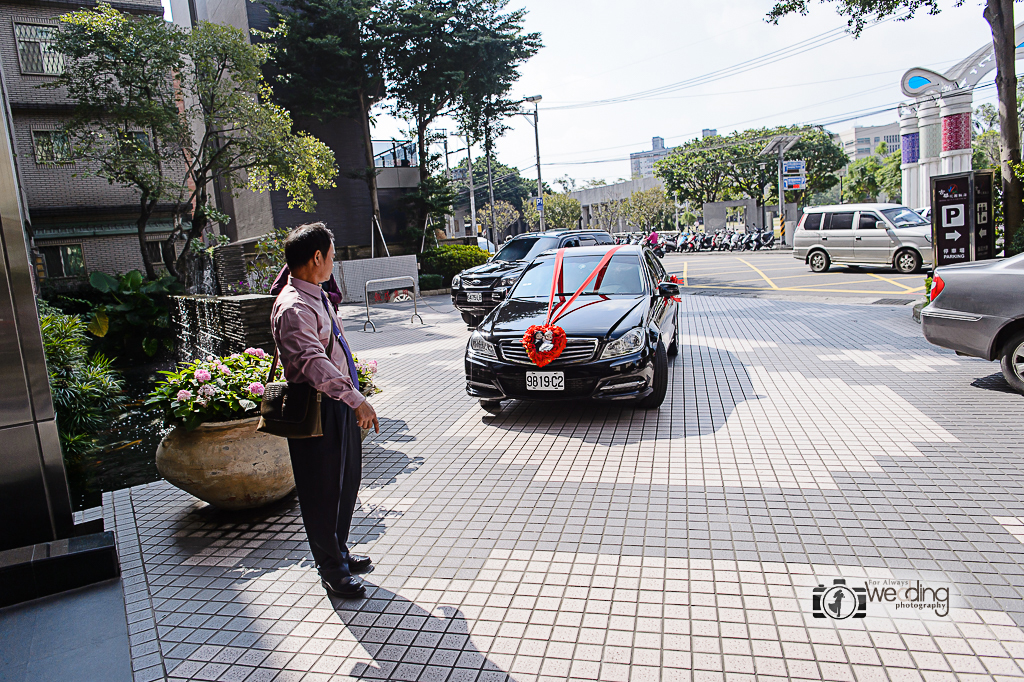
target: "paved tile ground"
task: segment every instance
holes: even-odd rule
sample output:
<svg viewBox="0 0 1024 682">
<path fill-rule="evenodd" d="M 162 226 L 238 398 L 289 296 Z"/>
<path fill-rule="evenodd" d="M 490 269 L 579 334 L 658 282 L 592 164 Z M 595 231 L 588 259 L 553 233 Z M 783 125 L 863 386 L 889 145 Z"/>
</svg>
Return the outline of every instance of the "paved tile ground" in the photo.
<svg viewBox="0 0 1024 682">
<path fill-rule="evenodd" d="M 428 325 L 409 325 L 408 312 L 377 310 L 379 334 L 349 334 L 360 357 L 378 359 L 384 392 L 374 399 L 384 430 L 364 446 L 365 471 L 354 533 L 359 549 L 377 561 L 366 600 L 330 601 L 324 594 L 311 563 L 294 498 L 255 513 L 219 513 L 163 482 L 119 492 L 105 498 L 105 522 L 118 533 L 136 679 L 259 680 L 387 679 L 392 680 L 931 680 L 1024 678 L 1024 476 L 1021 472 L 1024 398 L 1009 391 L 993 364 L 957 357 L 925 343 L 907 308 L 815 303 L 683 295 L 682 350 L 672 365 L 670 395 L 661 410 L 645 411 L 586 404 L 510 404 L 492 417 L 464 394 L 462 355 L 468 331 L 442 297 L 421 310 Z M 814 616 L 829 608 L 852 613 L 859 595 L 835 584 L 837 577 L 853 588 L 869 587 L 863 616 L 839 620 Z M 885 586 L 930 588 L 926 599 L 896 604 L 878 601 Z M 348 329 L 358 329 L 356 308 L 345 311 Z"/>
</svg>

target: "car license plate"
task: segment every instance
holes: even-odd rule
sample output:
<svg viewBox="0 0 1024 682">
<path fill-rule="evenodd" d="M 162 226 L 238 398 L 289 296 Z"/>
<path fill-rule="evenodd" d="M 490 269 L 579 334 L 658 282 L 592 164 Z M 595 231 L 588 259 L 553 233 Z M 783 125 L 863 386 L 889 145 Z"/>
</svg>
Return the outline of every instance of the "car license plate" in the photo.
<svg viewBox="0 0 1024 682">
<path fill-rule="evenodd" d="M 477 303 L 482 302 L 482 292 L 467 292 L 467 301 L 471 303 Z"/>
<path fill-rule="evenodd" d="M 564 390 L 564 374 L 561 372 L 526 372 L 526 385 L 528 390 L 547 390 L 560 391 Z"/>
</svg>

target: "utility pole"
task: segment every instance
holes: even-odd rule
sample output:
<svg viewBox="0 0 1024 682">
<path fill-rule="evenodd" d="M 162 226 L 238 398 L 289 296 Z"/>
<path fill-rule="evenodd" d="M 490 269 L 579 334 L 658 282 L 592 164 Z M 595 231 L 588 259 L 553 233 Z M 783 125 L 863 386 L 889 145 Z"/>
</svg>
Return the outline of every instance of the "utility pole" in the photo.
<svg viewBox="0 0 1024 682">
<path fill-rule="evenodd" d="M 473 176 L 472 155 L 472 147 L 470 134 L 467 130 L 466 136 L 467 144 L 468 174 L 469 178 L 469 188 L 472 236 L 477 236 L 476 206 L 475 203 L 475 188 Z"/>
<path fill-rule="evenodd" d="M 545 229 L 545 208 L 543 202 L 543 186 L 541 174 L 541 168 L 538 121 L 539 103 L 542 98 L 541 94 L 525 98 L 526 102 L 534 103 L 535 107 L 533 114 L 533 125 L 535 132 L 537 179 L 538 199 L 539 203 L 537 207 L 539 215 L 539 229 L 542 233 Z"/>
<path fill-rule="evenodd" d="M 497 239 L 495 221 L 495 204 L 493 182 L 491 167 L 491 147 L 489 121 L 485 128 L 485 155 L 489 195 L 489 205 L 490 227 L 491 241 L 497 249 Z"/>
<path fill-rule="evenodd" d="M 784 153 L 783 144 L 778 145 L 778 180 L 779 202 L 780 230 L 780 245 L 784 246 L 786 242 L 785 225 L 785 212 L 784 191 L 783 168 L 783 157 Z"/>
</svg>

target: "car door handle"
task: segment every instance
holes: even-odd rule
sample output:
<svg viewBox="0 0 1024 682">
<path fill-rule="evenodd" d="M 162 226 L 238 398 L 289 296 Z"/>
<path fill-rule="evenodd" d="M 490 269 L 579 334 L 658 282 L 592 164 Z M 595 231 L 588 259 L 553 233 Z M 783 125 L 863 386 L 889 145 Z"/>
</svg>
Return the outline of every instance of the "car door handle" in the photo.
<svg viewBox="0 0 1024 682">
<path fill-rule="evenodd" d="M 826 237 L 821 237 L 822 242 L 823 241 L 827 241 L 828 238 Z"/>
<path fill-rule="evenodd" d="M 858 240 L 862 240 L 862 237 L 858 237 L 860 236 L 856 237 L 855 236 L 855 240 L 860 241 Z"/>
</svg>

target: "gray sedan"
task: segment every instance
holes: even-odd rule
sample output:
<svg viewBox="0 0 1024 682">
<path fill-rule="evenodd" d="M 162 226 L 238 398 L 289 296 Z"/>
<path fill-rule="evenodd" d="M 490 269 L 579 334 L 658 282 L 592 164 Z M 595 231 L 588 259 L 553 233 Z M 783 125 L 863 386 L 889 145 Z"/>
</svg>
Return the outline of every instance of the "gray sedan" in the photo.
<svg viewBox="0 0 1024 682">
<path fill-rule="evenodd" d="M 931 292 L 932 302 L 921 311 L 923 333 L 929 342 L 955 351 L 959 354 L 990 360 L 999 360 L 1006 381 L 1018 392 L 1024 393 L 1024 254 L 1003 260 L 989 260 L 937 268 Z"/>
</svg>

